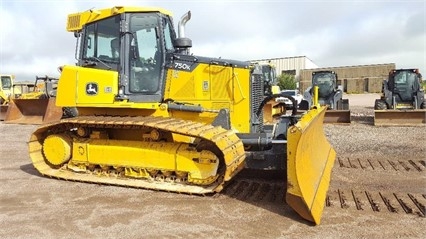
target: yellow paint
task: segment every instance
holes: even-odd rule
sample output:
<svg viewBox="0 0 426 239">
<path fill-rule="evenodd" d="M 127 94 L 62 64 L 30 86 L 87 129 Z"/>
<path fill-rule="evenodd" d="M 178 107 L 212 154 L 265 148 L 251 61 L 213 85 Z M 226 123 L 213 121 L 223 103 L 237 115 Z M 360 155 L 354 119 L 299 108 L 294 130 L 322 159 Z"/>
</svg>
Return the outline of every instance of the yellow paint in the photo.
<svg viewBox="0 0 426 239">
<path fill-rule="evenodd" d="M 174 172 L 184 172 L 188 173 L 188 180 L 203 180 L 216 175 L 217 169 L 219 164 L 219 160 L 211 151 L 204 151 L 198 152 L 187 144 L 179 143 L 157 142 L 148 142 L 124 140 L 98 139 L 92 139 L 73 143 L 73 156 L 70 162 L 79 163 L 83 163 L 97 165 L 105 165 L 117 167 L 128 167 L 132 168 L 164 170 Z M 129 171 L 131 174 L 136 172 Z"/>
<path fill-rule="evenodd" d="M 291 207 L 295 209 L 301 216 L 308 215 L 305 219 L 313 221 L 319 225 L 329 185 L 332 167 L 333 167 L 336 153 L 327 140 L 323 131 L 323 123 L 326 107 L 317 108 L 313 108 L 304 115 L 297 124 L 288 129 L 287 160 L 287 183 L 288 181 L 287 193 L 300 199 L 300 203 L 294 203 L 294 201 L 289 201 L 287 196 L 287 201 Z"/>
<path fill-rule="evenodd" d="M 66 162 L 70 159 L 71 155 L 71 138 L 65 135 L 49 135 L 44 141 L 43 147 L 43 151 L 46 156 L 46 157 L 51 164 L 56 165 L 60 165 Z"/>
<path fill-rule="evenodd" d="M 96 21 L 112 16 L 127 12 L 159 12 L 168 16 L 172 16 L 171 12 L 160 8 L 140 7 L 128 7 L 116 6 L 114 7 L 105 9 L 97 10 L 88 10 L 84 12 L 69 14 L 67 21 L 67 28 L 66 26 L 67 31 L 74 32 L 81 31 L 84 25 Z"/>
</svg>

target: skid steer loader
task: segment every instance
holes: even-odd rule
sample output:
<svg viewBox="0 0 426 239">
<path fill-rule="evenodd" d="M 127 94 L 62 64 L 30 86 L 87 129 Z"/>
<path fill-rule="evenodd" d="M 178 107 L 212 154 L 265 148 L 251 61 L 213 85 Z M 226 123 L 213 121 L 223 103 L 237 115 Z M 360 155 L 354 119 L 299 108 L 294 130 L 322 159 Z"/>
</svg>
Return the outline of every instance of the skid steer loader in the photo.
<svg viewBox="0 0 426 239">
<path fill-rule="evenodd" d="M 328 108 L 325 115 L 324 123 L 349 123 L 351 122 L 349 106 L 349 99 L 342 99 L 343 91 L 338 87 L 337 82 L 338 78 L 337 74 L 333 71 L 317 71 L 312 73 L 312 86 L 307 89 L 304 93 L 302 102 L 300 104 L 299 108 L 303 110 L 309 109 L 312 105 L 313 99 L 313 87 L 318 85 L 319 89 L 319 101 L 320 105 L 327 106 Z"/>
<path fill-rule="evenodd" d="M 16 94 L 12 97 L 7 111 L 4 120 L 5 123 L 18 124 L 42 124 L 57 121 L 64 117 L 72 117 L 76 116 L 76 110 L 72 108 L 63 108 L 55 106 L 55 98 L 58 79 L 46 76 L 40 77 L 36 76 L 36 80 L 34 84 L 33 91 L 21 94 Z"/>
<path fill-rule="evenodd" d="M 12 93 L 12 88 L 14 80 L 14 76 L 12 75 L 0 75 L 0 120 L 4 120 L 8 107 L 10 99 L 10 97 Z"/>
<path fill-rule="evenodd" d="M 140 7 L 114 7 L 109 9 L 93 10 L 68 15 L 67 30 L 73 32 L 77 39 L 77 65 L 63 65 L 57 91 L 56 104 L 62 107 L 77 107 L 79 116 L 43 125 L 34 131 L 29 140 L 29 152 L 33 165 L 41 174 L 51 177 L 74 181 L 101 183 L 175 192 L 206 195 L 220 192 L 234 176 L 246 168 L 281 172 L 283 178 L 287 175 L 286 201 L 302 217 L 316 224 L 320 222 L 336 153 L 325 137 L 322 124 L 326 108 L 316 104 L 300 118 L 285 115 L 269 130 L 264 129 L 261 107 L 265 102 L 261 67 L 242 61 L 197 56 L 190 53 L 192 41 L 184 36 L 184 28 L 191 15 L 189 11 L 178 23 L 179 35 L 175 32 L 170 12 L 162 9 Z"/>
<path fill-rule="evenodd" d="M 374 109 L 374 125 L 379 126 L 424 126 L 426 122 L 426 106 L 424 92 L 421 86 L 422 77 L 418 69 L 400 69 L 396 70 L 391 70 L 387 79 L 383 81 L 381 98 L 375 100 Z"/>
</svg>

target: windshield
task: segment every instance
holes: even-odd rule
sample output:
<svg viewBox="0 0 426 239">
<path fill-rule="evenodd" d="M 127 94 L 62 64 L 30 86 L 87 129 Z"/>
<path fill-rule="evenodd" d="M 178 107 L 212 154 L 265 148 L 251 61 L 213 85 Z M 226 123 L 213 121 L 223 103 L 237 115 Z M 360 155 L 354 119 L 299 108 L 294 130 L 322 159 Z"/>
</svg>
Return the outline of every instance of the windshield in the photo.
<svg viewBox="0 0 426 239">
<path fill-rule="evenodd" d="M 120 16 L 115 16 L 91 24 L 87 26 L 84 36 L 83 43 L 83 59 L 88 60 L 98 59 L 103 62 L 112 63 L 119 63 L 119 58 L 120 50 L 119 52 L 120 20 Z"/>
<path fill-rule="evenodd" d="M 11 89 L 12 85 L 11 78 L 10 76 L 1 76 L 1 84 L 2 88 L 6 90 L 7 89 Z"/>
<path fill-rule="evenodd" d="M 333 91 L 335 86 L 334 86 L 336 79 L 334 74 L 328 72 L 325 72 L 321 73 L 317 73 L 313 75 L 313 85 L 317 85 L 319 89 L 318 92 L 320 98 L 326 97 L 330 96 Z"/>
<path fill-rule="evenodd" d="M 394 77 L 396 85 L 397 84 L 404 84 L 413 85 L 415 81 L 418 81 L 417 76 L 418 75 L 414 72 L 408 71 L 399 71 Z"/>
<path fill-rule="evenodd" d="M 272 67 L 268 65 L 264 65 L 263 67 L 262 65 L 262 70 L 264 77 L 265 81 L 271 84 L 275 84 L 276 76 L 275 72 L 275 68 Z"/>
<path fill-rule="evenodd" d="M 295 96 L 295 94 L 296 96 L 295 91 L 282 91 L 282 93 L 286 95 Z"/>
</svg>

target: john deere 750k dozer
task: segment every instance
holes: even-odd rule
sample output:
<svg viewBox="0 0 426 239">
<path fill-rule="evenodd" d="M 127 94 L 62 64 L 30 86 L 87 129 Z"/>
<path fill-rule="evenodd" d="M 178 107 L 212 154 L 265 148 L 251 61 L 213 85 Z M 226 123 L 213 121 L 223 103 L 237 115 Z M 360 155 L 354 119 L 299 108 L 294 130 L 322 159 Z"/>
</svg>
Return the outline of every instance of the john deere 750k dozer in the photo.
<svg viewBox="0 0 426 239">
<path fill-rule="evenodd" d="M 335 157 L 335 152 L 324 135 L 323 120 L 326 108 L 316 104 L 303 116 L 284 116 L 272 127 L 264 128 L 261 107 L 265 95 L 261 67 L 240 61 L 197 56 L 189 53 L 192 41 L 184 36 L 184 25 L 190 18 L 190 12 L 184 15 L 179 23 L 179 35 L 175 33 L 170 12 L 156 8 L 114 7 L 109 9 L 93 10 L 69 15 L 67 29 L 73 32 L 79 43 L 78 61 L 76 65 L 67 65 L 62 68 L 56 100 L 58 107 L 77 107 L 79 116 L 40 126 L 31 136 L 29 144 L 30 157 L 36 169 L 43 175 L 67 180 L 111 184 L 193 194 L 206 194 L 220 192 L 232 178 L 245 168 L 282 172 L 282 180 L 287 175 L 286 202 L 304 218 L 315 223 L 320 223 Z"/>
</svg>

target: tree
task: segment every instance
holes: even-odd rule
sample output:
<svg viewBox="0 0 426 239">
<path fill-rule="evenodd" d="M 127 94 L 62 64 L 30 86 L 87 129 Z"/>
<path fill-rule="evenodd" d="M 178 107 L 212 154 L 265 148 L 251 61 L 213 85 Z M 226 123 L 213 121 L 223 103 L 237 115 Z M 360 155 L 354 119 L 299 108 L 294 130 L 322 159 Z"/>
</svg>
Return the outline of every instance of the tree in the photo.
<svg viewBox="0 0 426 239">
<path fill-rule="evenodd" d="M 297 86 L 295 77 L 294 75 L 286 74 L 280 74 L 282 75 L 278 76 L 278 81 L 277 85 L 279 86 L 281 90 L 288 89 L 293 90 L 291 89 L 296 89 Z"/>
</svg>

